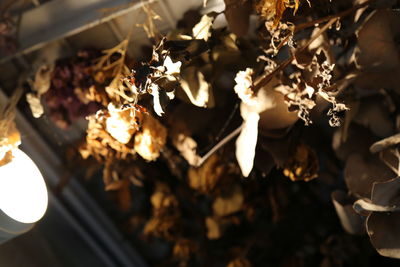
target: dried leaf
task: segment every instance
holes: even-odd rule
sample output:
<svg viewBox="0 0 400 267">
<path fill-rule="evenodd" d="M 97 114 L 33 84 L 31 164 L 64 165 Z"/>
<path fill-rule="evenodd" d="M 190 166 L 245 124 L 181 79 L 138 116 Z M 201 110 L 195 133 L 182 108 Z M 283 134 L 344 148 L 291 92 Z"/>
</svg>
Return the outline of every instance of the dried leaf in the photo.
<svg viewBox="0 0 400 267">
<path fill-rule="evenodd" d="M 161 217 L 152 217 L 146 224 L 144 228 L 143 232 L 145 236 L 153 236 L 166 239 L 167 240 L 174 240 L 177 233 L 179 233 L 180 228 L 179 221 L 179 217 L 173 216 L 165 216 Z"/>
<path fill-rule="evenodd" d="M 371 199 L 372 202 L 378 205 L 385 206 L 395 207 L 400 208 L 400 181 L 399 177 L 389 181 L 381 182 L 375 182 L 373 185 Z"/>
<path fill-rule="evenodd" d="M 256 112 L 260 114 L 260 128 L 265 129 L 282 129 L 290 126 L 298 120 L 296 112 L 290 112 L 287 107 L 284 96 L 281 92 L 283 86 L 278 79 L 274 78 L 265 86 L 258 91 L 256 95 L 254 93 L 252 88 L 253 86 L 253 81 L 251 76 L 254 70 L 247 68 L 246 71 L 239 71 L 236 76 L 235 80 L 236 84 L 234 88 L 237 94 L 243 103 L 241 106 L 241 114 L 245 121 L 247 114 L 252 112 Z"/>
<path fill-rule="evenodd" d="M 243 129 L 236 143 L 236 156 L 240 167 L 242 171 L 243 176 L 247 177 L 253 167 L 255 152 L 258 136 L 258 130 L 280 129 L 291 125 L 298 120 L 296 113 L 288 111 L 282 94 L 273 89 L 279 85 L 279 81 L 274 77 L 269 83 L 258 91 L 255 97 L 251 88 L 252 84 L 251 79 L 251 69 L 247 69 L 246 72 L 239 72 L 236 78 L 237 84 L 235 88 L 242 101 L 240 108 L 242 118 L 244 119 Z"/>
<path fill-rule="evenodd" d="M 364 155 L 368 154 L 368 147 L 374 142 L 375 138 L 369 130 L 369 129 L 363 127 L 353 123 L 349 125 L 346 141 L 342 134 L 344 133 L 339 129 L 335 131 L 332 140 L 332 146 L 337 156 L 340 160 L 345 161 L 351 154 L 355 153 L 359 153 L 360 155 Z"/>
<path fill-rule="evenodd" d="M 214 19 L 215 18 L 207 15 L 203 15 L 199 23 L 195 25 L 192 31 L 192 35 L 194 39 L 203 39 L 206 41 L 207 41 L 211 34 L 210 30 L 212 26 Z"/>
<path fill-rule="evenodd" d="M 216 218 L 210 217 L 206 217 L 205 221 L 207 229 L 207 238 L 211 240 L 218 239 L 222 236 L 222 230 L 219 222 Z"/>
<path fill-rule="evenodd" d="M 199 107 L 211 107 L 214 105 L 213 100 L 211 89 L 209 83 L 205 79 L 204 75 L 193 66 L 186 68 L 183 72 L 181 82 L 180 80 L 181 87 L 186 94 L 189 99 L 191 103 Z"/>
<path fill-rule="evenodd" d="M 217 45 L 213 46 L 211 50 L 211 57 L 214 62 L 213 67 L 219 74 L 223 70 L 226 68 L 230 69 L 236 65 L 243 60 L 243 55 L 238 46 L 238 40 L 237 36 L 232 33 L 219 36 L 218 40 Z M 224 69 L 218 69 L 223 67 Z M 236 68 L 233 69 L 236 70 Z"/>
<path fill-rule="evenodd" d="M 115 91 L 115 88 L 110 88 L 114 93 L 120 96 L 125 100 L 123 103 L 127 102 L 135 105 L 140 95 L 151 94 L 153 97 L 153 107 L 157 115 L 161 117 L 164 112 L 164 108 L 170 99 L 174 99 L 175 95 L 174 90 L 179 86 L 180 72 L 180 68 L 182 64 L 181 61 L 173 62 L 169 55 L 170 51 L 164 47 L 165 41 L 164 37 L 157 45 L 153 47 L 153 51 L 151 60 L 147 62 L 143 62 L 135 67 L 130 74 L 125 76 L 123 79 L 124 83 L 123 86 L 117 84 L 119 90 Z"/>
<path fill-rule="evenodd" d="M 224 13 L 229 26 L 230 31 L 239 37 L 246 35 L 248 31 L 249 25 L 250 16 L 252 11 L 251 1 L 235 0 L 224 0 L 226 8 Z"/>
<path fill-rule="evenodd" d="M 364 97 L 361 102 L 357 113 L 353 119 L 353 121 L 370 129 L 373 134 L 378 137 L 386 137 L 392 135 L 394 131 L 394 127 L 393 122 L 390 118 L 391 113 L 390 109 L 390 105 L 388 103 L 388 99 L 381 95 L 375 95 L 371 97 Z"/>
<path fill-rule="evenodd" d="M 197 166 L 201 158 L 197 153 L 197 143 L 194 139 L 181 133 L 176 135 L 173 139 L 174 146 L 175 146 L 177 150 L 181 153 L 182 157 L 192 166 Z"/>
<path fill-rule="evenodd" d="M 298 84 L 293 84 L 292 87 L 284 85 L 276 87 L 276 91 L 284 95 L 286 103 L 290 111 L 297 111 L 297 116 L 304 121 L 306 126 L 312 123 L 310 116 L 310 112 L 316 105 L 313 94 L 312 97 L 309 97 L 311 89 L 308 89 L 307 85 L 302 82 Z M 314 93 L 316 91 L 312 88 Z"/>
<path fill-rule="evenodd" d="M 273 18 L 274 24 L 276 26 L 277 26 L 282 17 L 283 13 L 284 12 L 286 8 L 293 8 L 294 10 L 294 14 L 297 10 L 299 5 L 299 0 L 289 1 L 291 0 L 260 0 L 256 7 L 261 16 L 268 20 Z"/>
<path fill-rule="evenodd" d="M 164 61 L 163 64 L 163 65 L 166 69 L 165 74 L 167 75 L 176 76 L 180 74 L 181 70 L 182 62 L 178 61 L 174 63 L 170 57 L 171 56 L 167 56 Z"/>
<path fill-rule="evenodd" d="M 353 234 L 363 234 L 365 231 L 364 225 L 364 221 L 359 214 L 355 213 L 350 197 L 341 191 L 334 191 L 331 195 L 332 200 L 337 214 L 340 220 L 342 226 L 348 233 Z"/>
<path fill-rule="evenodd" d="M 194 241 L 186 239 L 179 239 L 175 244 L 173 248 L 172 254 L 174 259 L 178 259 L 180 262 L 180 264 L 185 263 L 190 260 L 190 259 L 192 255 L 197 249 L 197 245 Z"/>
<path fill-rule="evenodd" d="M 121 211 L 129 211 L 132 205 L 132 199 L 130 185 L 131 187 L 130 181 L 126 179 L 122 180 L 124 181 L 123 186 L 122 185 L 120 189 L 119 187 L 117 194 L 118 200 L 118 205 Z"/>
<path fill-rule="evenodd" d="M 271 130 L 284 129 L 289 127 L 293 125 L 299 118 L 296 112 L 289 111 L 287 106 L 285 102 L 285 98 L 283 94 L 279 92 L 279 88 L 284 85 L 280 85 L 271 90 L 263 87 L 257 95 L 259 99 L 262 93 L 264 95 L 264 99 L 268 99 L 268 103 L 271 103 L 271 106 L 267 108 L 267 109 L 260 113 L 260 120 L 259 125 L 260 129 L 265 130 Z"/>
<path fill-rule="evenodd" d="M 354 209 L 359 212 L 364 211 L 383 212 L 387 212 L 400 211 L 400 178 L 396 178 L 391 180 L 383 182 L 375 182 L 372 187 L 371 199 L 360 199 L 354 203 Z"/>
<path fill-rule="evenodd" d="M 155 186 L 155 190 L 151 197 L 152 211 L 153 217 L 149 220 L 145 226 L 143 231 L 146 236 L 153 236 L 163 238 L 169 240 L 175 239 L 180 230 L 180 219 L 179 204 L 175 196 L 171 191 L 167 184 L 162 183 L 158 182 Z"/>
<path fill-rule="evenodd" d="M 387 257 L 396 258 L 400 258 L 400 213 L 398 212 L 388 213 L 378 212 L 374 212 L 367 218 L 367 231 L 373 245 L 376 249 L 380 255 Z"/>
<path fill-rule="evenodd" d="M 389 148 L 400 143 L 400 134 L 396 134 L 396 135 L 391 136 L 374 143 L 374 144 L 371 145 L 370 149 L 371 153 L 376 153 Z"/>
<path fill-rule="evenodd" d="M 217 197 L 214 201 L 212 206 L 214 213 L 215 216 L 221 217 L 226 216 L 239 211 L 243 208 L 244 197 L 240 186 L 235 186 L 231 191 L 229 195 L 223 196 L 222 195 Z"/>
<path fill-rule="evenodd" d="M 294 48 L 294 43 L 293 38 L 295 27 L 293 23 L 287 22 L 286 23 L 280 22 L 275 26 L 273 21 L 268 21 L 264 24 L 266 28 L 271 35 L 271 39 L 269 49 L 265 52 L 274 56 L 277 55 L 281 48 L 287 44 L 289 47 Z M 305 58 L 310 60 L 311 63 L 311 59 L 303 56 L 308 54 L 306 50 L 295 55 L 295 59 L 293 63 L 300 68 L 304 68 L 304 63 L 300 60 Z"/>
<path fill-rule="evenodd" d="M 244 258 L 238 258 L 234 260 L 233 260 L 228 263 L 227 267 L 251 267 L 253 266 L 248 259 Z"/>
<path fill-rule="evenodd" d="M 121 189 L 125 184 L 127 182 L 124 180 L 116 180 L 118 181 L 114 181 L 109 183 L 105 185 L 105 190 L 108 191 L 113 191 Z"/>
<path fill-rule="evenodd" d="M 92 156 L 97 160 L 101 162 L 112 162 L 116 159 L 126 159 L 128 155 L 134 155 L 136 152 L 131 141 L 125 144 L 120 142 L 108 132 L 106 123 L 110 115 L 108 109 L 100 110 L 94 115 L 88 117 L 89 122 L 86 137 L 86 142 L 79 149 L 81 156 L 85 159 Z M 130 138 L 132 129 L 137 130 L 143 121 L 142 116 L 150 117 L 140 105 L 128 106 L 114 110 L 110 105 L 110 107 L 116 117 L 114 122 L 112 119 L 109 123 L 108 128 L 113 135 L 122 141 L 125 141 Z M 120 133 L 119 130 L 128 131 Z M 161 135 L 164 131 L 160 131 Z"/>
<path fill-rule="evenodd" d="M 286 133 L 280 133 L 276 136 L 259 135 L 259 144 L 263 150 L 269 153 L 272 157 L 275 165 L 276 165 L 280 168 L 283 168 L 285 164 L 292 155 L 293 151 L 293 145 L 290 141 L 291 136 Z"/>
<path fill-rule="evenodd" d="M 399 34 L 400 17 L 398 12 L 388 9 L 379 9 L 372 13 L 369 18 L 357 34 L 358 38 L 358 45 L 355 51 L 355 59 L 357 67 L 362 71 L 355 82 L 357 87 L 364 90 L 378 90 L 382 88 L 399 91 L 399 87 L 398 78 L 400 74 L 398 53 L 398 49 L 396 39 Z"/>
<path fill-rule="evenodd" d="M 222 164 L 216 154 L 214 154 L 203 164 L 199 168 L 191 167 L 188 172 L 189 186 L 194 189 L 204 194 L 212 192 L 215 188 L 222 176 L 226 171 L 226 167 Z"/>
<path fill-rule="evenodd" d="M 149 161 L 154 161 L 159 157 L 160 153 L 166 142 L 167 132 L 166 128 L 159 122 L 154 118 L 150 116 L 144 116 L 141 130 L 135 134 L 134 141 L 134 147 L 137 153 L 145 159 Z"/>
<path fill-rule="evenodd" d="M 348 157 L 346 163 L 344 173 L 347 186 L 352 193 L 362 198 L 370 198 L 372 192 L 373 182 L 383 182 L 392 179 L 394 175 L 391 170 L 382 163 L 377 156 L 368 155 L 363 157 L 359 154 L 353 154 Z"/>
<path fill-rule="evenodd" d="M 317 104 L 316 100 L 320 97 L 333 105 L 329 110 L 327 114 L 330 118 L 329 122 L 332 127 L 336 127 L 340 125 L 340 119 L 339 114 L 349 109 L 342 103 L 338 103 L 336 100 L 337 91 L 330 88 L 331 86 L 332 73 L 335 65 L 329 62 L 329 54 L 319 47 L 313 56 L 309 65 L 301 66 L 300 69 L 290 74 L 291 84 L 290 86 L 280 86 L 275 89 L 283 94 L 290 111 L 297 111 L 298 115 L 305 123 L 307 125 L 311 124 L 310 113 Z"/>
<path fill-rule="evenodd" d="M 156 183 L 156 188 L 152 195 L 150 200 L 154 210 L 160 210 L 172 208 L 176 208 L 178 206 L 178 202 L 175 196 L 171 193 L 169 187 L 162 183 Z"/>
<path fill-rule="evenodd" d="M 256 168 L 260 170 L 263 174 L 264 175 L 268 175 L 270 172 L 274 167 L 276 165 L 274 159 L 270 153 L 261 148 L 263 146 L 259 146 L 256 150 L 256 154 L 254 164 Z M 262 142 L 258 143 L 261 144 Z"/>
<path fill-rule="evenodd" d="M 106 129 L 108 133 L 118 141 L 123 144 L 128 144 L 131 139 L 133 135 L 136 131 L 137 126 L 132 122 L 132 118 L 135 118 L 134 114 L 132 109 L 121 109 L 117 108 L 110 102 L 108 109 L 110 116 L 106 120 Z M 141 118 L 140 113 L 135 117 Z"/>
<path fill-rule="evenodd" d="M 395 42 L 395 38 L 400 32 L 400 17 L 397 11 L 382 9 L 374 12 L 360 30 L 357 34 L 358 38 L 358 51 L 356 51 L 356 61 L 359 68 L 365 71 L 377 71 L 382 72 L 398 67 L 400 63 L 398 56 L 398 49 Z"/>
<path fill-rule="evenodd" d="M 184 62 L 190 61 L 191 59 L 200 55 L 204 53 L 209 50 L 208 43 L 203 39 L 193 39 L 189 40 L 169 40 L 165 42 L 164 47 L 166 49 L 169 51 L 172 59 L 177 60 Z"/>
</svg>

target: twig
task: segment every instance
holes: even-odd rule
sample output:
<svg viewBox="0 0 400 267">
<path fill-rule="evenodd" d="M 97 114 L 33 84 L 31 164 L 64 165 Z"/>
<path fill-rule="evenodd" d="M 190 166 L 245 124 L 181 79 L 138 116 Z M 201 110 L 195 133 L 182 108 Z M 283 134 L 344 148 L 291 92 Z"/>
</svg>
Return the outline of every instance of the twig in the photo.
<svg viewBox="0 0 400 267">
<path fill-rule="evenodd" d="M 196 164 L 194 165 L 197 167 L 201 166 L 209 157 L 230 141 L 240 133 L 243 127 L 243 124 L 240 126 L 228 135 L 213 147 L 207 154 L 200 158 Z"/>
<path fill-rule="evenodd" d="M 200 155 L 204 153 L 206 151 L 210 150 L 215 144 L 217 142 L 221 139 L 221 137 L 231 122 L 236 112 L 239 107 L 239 102 L 237 102 L 234 107 L 232 111 L 230 112 L 229 116 L 226 120 L 221 129 L 220 129 L 213 142 L 199 152 Z"/>
<path fill-rule="evenodd" d="M 263 87 L 270 82 L 273 77 L 280 71 L 284 69 L 295 59 L 295 55 L 300 52 L 304 50 L 322 34 L 334 24 L 338 19 L 339 18 L 333 18 L 318 31 L 315 35 L 310 38 L 304 46 L 296 50 L 291 56 L 291 57 L 284 61 L 271 72 L 265 76 L 259 77 L 254 83 L 254 91 L 256 92 L 261 88 Z"/>
<path fill-rule="evenodd" d="M 285 68 L 294 60 L 296 53 L 300 52 L 306 49 L 311 43 L 328 29 L 332 25 L 340 18 L 347 16 L 351 14 L 355 11 L 359 9 L 367 6 L 376 1 L 377 0 L 371 0 L 355 6 L 349 9 L 333 15 L 328 16 L 308 22 L 295 26 L 295 33 L 301 30 L 315 25 L 323 22 L 330 21 L 326 25 L 319 30 L 304 46 L 296 51 L 290 58 L 283 62 L 276 68 L 270 73 L 263 77 L 259 77 L 254 83 L 254 91 L 256 92 L 262 87 L 266 85 L 277 73 Z"/>
<path fill-rule="evenodd" d="M 360 4 L 356 5 L 351 8 L 338 13 L 333 15 L 331 15 L 321 18 L 311 21 L 300 24 L 295 26 L 295 32 L 297 32 L 306 28 L 314 26 L 316 24 L 318 24 L 326 22 L 332 19 L 339 18 L 341 18 L 349 15 L 361 8 L 365 7 L 376 1 L 377 0 L 371 0 Z"/>
<path fill-rule="evenodd" d="M 232 120 L 239 106 L 239 103 L 237 102 L 234 107 L 229 116 L 225 122 L 223 126 L 217 135 L 215 139 L 217 141 L 219 141 L 221 137 L 221 136 L 225 131 L 228 126 Z"/>
<path fill-rule="evenodd" d="M 24 89 L 22 86 L 18 86 L 9 100 L 9 103 L 3 108 L 5 109 L 0 110 L 0 141 L 7 137 L 10 125 L 14 120 L 16 107 L 23 93 Z"/>
<path fill-rule="evenodd" d="M 274 51 L 278 51 L 288 42 L 291 37 L 293 37 L 293 31 L 291 31 L 291 33 L 286 36 L 275 49 Z"/>
</svg>

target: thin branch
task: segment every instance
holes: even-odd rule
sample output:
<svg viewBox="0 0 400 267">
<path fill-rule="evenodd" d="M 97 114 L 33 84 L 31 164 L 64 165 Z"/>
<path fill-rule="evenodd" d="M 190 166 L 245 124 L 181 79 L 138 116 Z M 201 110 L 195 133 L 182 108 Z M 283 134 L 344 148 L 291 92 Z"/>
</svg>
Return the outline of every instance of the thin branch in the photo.
<svg viewBox="0 0 400 267">
<path fill-rule="evenodd" d="M 209 151 L 221 138 L 227 128 L 231 122 L 239 107 L 240 102 L 237 102 L 232 110 L 229 115 L 222 127 L 218 132 L 218 133 L 214 139 L 214 141 L 206 147 L 201 150 L 201 152 L 199 152 L 200 155 L 204 153 L 205 151 Z"/>
<path fill-rule="evenodd" d="M 4 138 L 7 138 L 8 132 L 11 124 L 14 120 L 15 116 L 16 107 L 19 101 L 23 94 L 24 90 L 24 89 L 20 84 L 15 90 L 9 101 L 4 108 L 0 110 L 0 141 L 4 140 Z"/>
<path fill-rule="evenodd" d="M 234 107 L 229 116 L 225 122 L 223 126 L 217 135 L 215 139 L 217 141 L 219 141 L 221 137 L 221 136 L 225 131 L 228 126 L 232 120 L 236 112 L 239 107 L 239 102 L 237 102 Z"/>
<path fill-rule="evenodd" d="M 296 50 L 291 56 L 291 57 L 284 61 L 271 72 L 265 76 L 259 77 L 254 83 L 254 91 L 256 92 L 261 88 L 268 84 L 275 75 L 279 72 L 284 69 L 295 59 L 295 55 L 298 53 L 303 51 L 322 34 L 332 26 L 338 19 L 339 18 L 333 18 L 318 31 L 315 35 L 310 38 L 304 46 Z"/>
<path fill-rule="evenodd" d="M 341 12 L 337 14 L 328 16 L 308 22 L 295 26 L 295 33 L 301 30 L 324 22 L 329 21 L 326 25 L 319 30 L 304 46 L 296 51 L 290 58 L 283 62 L 276 68 L 270 73 L 265 76 L 258 78 L 254 83 L 254 91 L 256 92 L 262 87 L 266 85 L 277 73 L 285 68 L 294 60 L 296 53 L 300 52 L 306 49 L 311 43 L 328 29 L 334 23 L 339 19 L 343 17 L 347 16 L 359 9 L 367 6 L 376 1 L 377 0 L 371 0 L 355 6 L 347 10 Z"/>
<path fill-rule="evenodd" d="M 351 8 L 338 13 L 337 14 L 331 15 L 321 18 L 311 21 L 300 24 L 295 26 L 295 32 L 297 32 L 306 28 L 311 27 L 317 24 L 323 23 L 336 18 L 336 19 L 344 17 L 349 15 L 358 10 L 367 6 L 376 1 L 377 0 L 372 0 L 356 5 Z"/>
<path fill-rule="evenodd" d="M 194 165 L 197 167 L 201 166 L 207 159 L 222 147 L 227 143 L 230 141 L 240 133 L 243 127 L 243 124 L 240 126 L 228 135 L 213 147 L 207 154 L 200 158 L 196 164 Z"/>
<path fill-rule="evenodd" d="M 288 42 L 291 37 L 293 37 L 293 33 L 295 32 L 291 31 L 290 34 L 289 34 L 282 40 L 278 46 L 277 45 L 275 49 L 274 47 L 274 51 L 278 51 Z"/>
</svg>

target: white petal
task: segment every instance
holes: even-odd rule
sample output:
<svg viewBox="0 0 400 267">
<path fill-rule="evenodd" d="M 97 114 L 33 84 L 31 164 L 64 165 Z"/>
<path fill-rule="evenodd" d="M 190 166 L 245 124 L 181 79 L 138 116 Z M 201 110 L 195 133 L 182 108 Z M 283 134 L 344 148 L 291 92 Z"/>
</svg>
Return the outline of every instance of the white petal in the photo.
<svg viewBox="0 0 400 267">
<path fill-rule="evenodd" d="M 244 177 L 248 177 L 253 167 L 258 134 L 258 123 L 260 116 L 256 111 L 251 113 L 247 114 L 247 118 L 244 122 L 243 128 L 236 142 L 236 157 Z"/>
<path fill-rule="evenodd" d="M 169 56 L 167 56 L 164 61 L 164 67 L 166 67 L 167 71 L 166 70 L 165 74 L 170 75 L 179 74 L 180 72 L 180 68 L 182 64 L 180 61 L 178 61 L 175 63 L 173 62 Z"/>
<path fill-rule="evenodd" d="M 211 35 L 210 30 L 212 26 L 214 19 L 215 18 L 205 15 L 201 18 L 201 19 L 199 23 L 195 25 L 192 31 L 192 36 L 193 34 L 194 39 L 203 39 L 207 41 L 210 35 Z"/>
<path fill-rule="evenodd" d="M 153 97 L 153 104 L 154 111 L 155 111 L 157 115 L 161 117 L 164 112 L 162 108 L 160 103 L 158 87 L 156 86 L 152 88 L 152 93 L 151 93 Z"/>
</svg>

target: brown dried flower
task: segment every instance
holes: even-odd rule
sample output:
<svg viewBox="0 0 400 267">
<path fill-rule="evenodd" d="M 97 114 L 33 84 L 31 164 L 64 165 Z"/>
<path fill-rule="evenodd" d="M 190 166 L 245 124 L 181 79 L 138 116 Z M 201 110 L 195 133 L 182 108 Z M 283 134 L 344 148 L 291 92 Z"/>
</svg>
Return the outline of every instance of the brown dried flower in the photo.
<svg viewBox="0 0 400 267">
<path fill-rule="evenodd" d="M 145 159 L 149 161 L 154 161 L 159 157 L 160 153 L 166 142 L 167 135 L 167 131 L 165 127 L 157 120 L 151 116 L 148 115 L 143 117 L 143 121 L 142 126 L 140 131 L 136 133 L 134 140 L 134 147 L 137 153 Z"/>
<path fill-rule="evenodd" d="M 309 181 L 317 177 L 318 167 L 318 159 L 316 153 L 309 147 L 303 144 L 301 144 L 296 147 L 296 149 L 294 153 L 288 160 L 285 164 L 283 172 L 285 176 L 289 178 L 293 181 Z"/>
<path fill-rule="evenodd" d="M 261 16 L 268 20 L 273 19 L 274 25 L 274 27 L 276 27 L 281 19 L 286 8 L 290 8 L 294 9 L 294 14 L 297 10 L 299 5 L 299 0 L 262 0 L 258 2 L 256 6 L 256 10 L 261 14 Z"/>
</svg>

